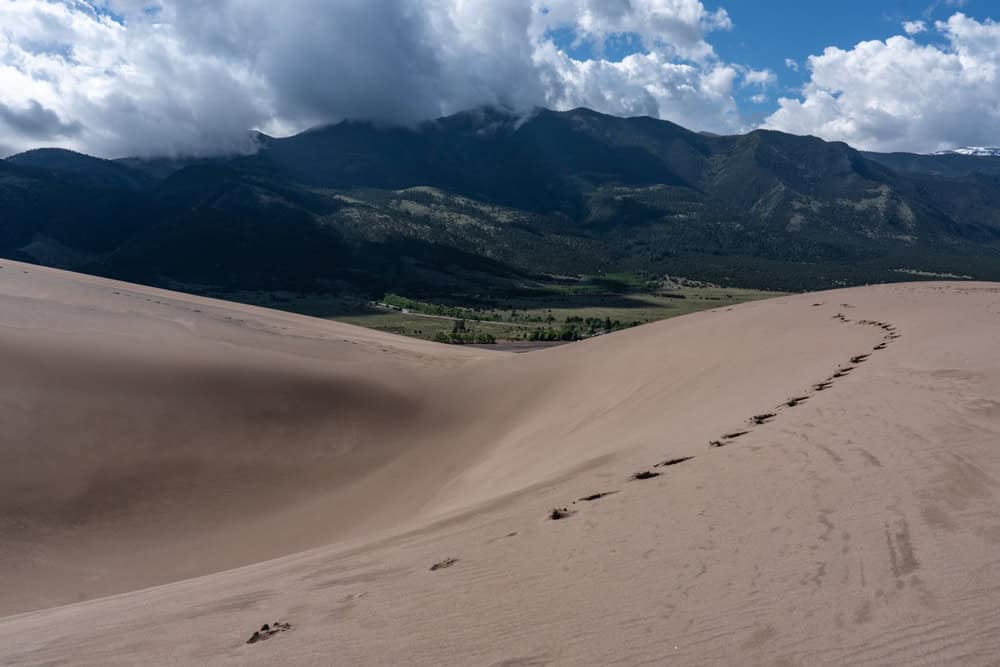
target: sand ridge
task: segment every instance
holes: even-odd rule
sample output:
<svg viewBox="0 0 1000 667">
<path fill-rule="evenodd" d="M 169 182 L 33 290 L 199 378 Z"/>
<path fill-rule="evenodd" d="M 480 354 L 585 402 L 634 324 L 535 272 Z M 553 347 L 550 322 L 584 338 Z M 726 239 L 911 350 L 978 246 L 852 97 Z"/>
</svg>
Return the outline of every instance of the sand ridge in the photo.
<svg viewBox="0 0 1000 667">
<path fill-rule="evenodd" d="M 24 550 L 1 554 L 3 584 L 26 582 L 12 611 L 56 599 L 82 582 L 97 582 L 110 550 L 149 546 L 169 559 L 123 554 L 112 582 L 126 581 L 122 591 L 178 578 L 168 564 L 187 557 L 188 573 L 205 575 L 119 595 L 0 619 L 0 661 L 23 665 L 70 659 L 74 664 L 990 664 L 1000 650 L 995 544 L 1000 544 L 1000 359 L 992 345 L 1000 322 L 1000 286 L 980 283 L 915 283 L 800 295 L 687 316 L 567 346 L 518 356 L 396 340 L 337 325 L 160 292 L 140 302 L 141 317 L 111 322 L 93 298 L 112 283 L 51 270 L 6 283 L 0 261 L 0 336 L 21 346 L 3 359 L 19 373 L 0 387 L 0 409 L 25 437 L 39 437 L 31 392 L 55 396 L 46 442 L 32 445 L 68 453 L 66 411 L 92 411 L 81 395 L 96 386 L 70 382 L 118 359 L 120 368 L 104 377 L 120 411 L 106 416 L 165 420 L 166 416 L 207 403 L 198 425 L 212 424 L 216 440 L 182 430 L 158 441 L 155 433 L 127 432 L 122 469 L 147 485 L 155 476 L 137 465 L 181 434 L 196 440 L 184 453 L 207 459 L 179 471 L 180 487 L 198 502 L 195 510 L 177 499 L 177 489 L 91 484 L 102 501 L 74 517 L 77 480 L 57 466 L 24 457 L 10 438 L 2 444 L 21 474 L 34 477 L 34 488 L 63 496 L 62 505 L 45 505 L 45 497 L 15 507 L 6 494 L 5 546 L 15 542 Z M 64 332 L 95 331 L 85 348 L 94 365 L 74 368 L 67 353 L 49 368 L 43 363 L 67 345 Z M 290 626 L 264 642 L 245 642 L 274 618 Z M 290 555 L 267 561 L 267 543 L 284 530 Z M 133 346 L 97 344 L 122 332 L 143 333 Z M 254 320 L 251 331 L 223 319 L 221 330 L 199 316 Z M 237 457 L 251 488 L 227 478 Z M 273 408 L 273 416 L 239 429 L 244 419 Z M 201 371 L 214 359 L 216 374 L 207 387 Z M 201 309 L 179 326 L 177 309 Z M 245 386 L 237 406 L 223 397 Z M 276 408 L 274 392 L 259 390 L 284 383 Z"/>
</svg>

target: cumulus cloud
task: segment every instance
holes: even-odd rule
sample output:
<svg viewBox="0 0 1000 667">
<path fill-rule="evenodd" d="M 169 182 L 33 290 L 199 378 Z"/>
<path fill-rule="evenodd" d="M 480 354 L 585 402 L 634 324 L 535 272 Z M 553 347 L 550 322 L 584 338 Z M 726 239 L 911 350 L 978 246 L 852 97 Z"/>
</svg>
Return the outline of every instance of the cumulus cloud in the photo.
<svg viewBox="0 0 1000 667">
<path fill-rule="evenodd" d="M 631 55 L 618 62 L 602 60 L 576 61 L 548 43 L 536 55 L 538 61 L 554 75 L 558 83 L 550 92 L 546 101 L 549 106 L 565 109 L 583 106 L 621 116 L 645 115 L 665 118 L 688 127 L 725 132 L 740 126 L 739 113 L 732 95 L 738 73 L 735 68 L 721 64 L 708 68 L 673 62 L 656 53 Z"/>
<path fill-rule="evenodd" d="M 927 28 L 926 22 L 921 20 L 917 20 L 913 21 L 904 21 L 902 25 L 905 32 L 909 35 L 913 35 L 925 32 Z"/>
<path fill-rule="evenodd" d="M 1000 137 L 1000 23 L 990 20 L 978 21 L 958 12 L 945 21 L 935 22 L 933 30 L 943 38 L 942 44 L 920 44 L 907 36 L 893 36 L 886 40 L 861 42 L 849 50 L 831 47 L 807 60 L 811 76 L 798 98 L 780 98 L 778 110 L 766 120 L 766 127 L 801 134 L 814 134 L 830 140 L 842 140 L 862 148 L 880 150 L 932 151 L 962 145 L 995 145 Z"/>
<path fill-rule="evenodd" d="M 109 156 L 129 154 L 206 154 L 244 150 L 250 128 L 281 134 L 345 118 L 365 118 L 386 123 L 410 123 L 489 103 L 515 108 L 588 106 L 608 113 L 650 115 L 717 132 L 743 130 L 732 92 L 743 68 L 720 61 L 706 38 L 713 31 L 732 28 L 725 9 L 709 10 L 698 0 L 329 0 L 299 0 L 287 3 L 259 0 L 0 0 L 0 134 L 8 145 L 21 150 L 45 142 Z M 553 35 L 562 29 L 594 47 L 595 58 L 578 61 L 559 48 Z M 600 56 L 606 41 L 624 36 L 638 40 L 642 50 L 615 63 Z M 759 85 L 762 74 L 750 71 L 743 80 Z"/>
</svg>

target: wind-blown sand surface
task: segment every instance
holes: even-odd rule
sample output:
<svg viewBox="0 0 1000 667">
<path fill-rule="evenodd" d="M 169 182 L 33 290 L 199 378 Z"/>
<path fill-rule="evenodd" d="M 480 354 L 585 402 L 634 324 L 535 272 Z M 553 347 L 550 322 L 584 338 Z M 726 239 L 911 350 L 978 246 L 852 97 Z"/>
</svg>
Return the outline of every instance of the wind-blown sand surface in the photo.
<svg viewBox="0 0 1000 667">
<path fill-rule="evenodd" d="M 0 652 L 0 664 L 630 665 L 649 664 L 996 664 L 1000 640 L 1000 284 L 926 283 L 869 287 L 781 298 L 699 313 L 553 349 L 516 354 L 425 343 L 329 322 L 0 260 L 0 615 Z M 262 623 L 292 624 L 264 642 L 245 643 Z"/>
</svg>

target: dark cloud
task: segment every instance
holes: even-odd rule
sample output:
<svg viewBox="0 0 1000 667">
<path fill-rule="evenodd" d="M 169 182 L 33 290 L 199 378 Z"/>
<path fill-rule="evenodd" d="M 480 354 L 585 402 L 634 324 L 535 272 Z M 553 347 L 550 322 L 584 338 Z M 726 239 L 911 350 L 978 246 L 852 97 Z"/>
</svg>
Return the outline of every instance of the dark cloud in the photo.
<svg viewBox="0 0 1000 667">
<path fill-rule="evenodd" d="M 15 109 L 0 101 L 0 123 L 5 125 L 14 132 L 33 139 L 46 139 L 52 137 L 74 137 L 83 131 L 83 125 L 77 121 L 63 122 L 55 112 L 43 106 L 36 100 L 29 100 L 27 107 L 22 109 Z"/>
</svg>

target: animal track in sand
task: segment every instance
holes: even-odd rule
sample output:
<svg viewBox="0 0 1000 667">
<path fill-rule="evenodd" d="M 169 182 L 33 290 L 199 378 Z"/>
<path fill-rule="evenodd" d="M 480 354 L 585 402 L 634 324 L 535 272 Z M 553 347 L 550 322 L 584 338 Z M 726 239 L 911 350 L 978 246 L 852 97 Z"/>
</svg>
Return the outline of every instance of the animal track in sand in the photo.
<svg viewBox="0 0 1000 667">
<path fill-rule="evenodd" d="M 443 560 L 433 564 L 429 569 L 431 571 L 435 571 L 446 568 L 450 567 L 459 561 L 457 558 L 450 557 Z"/>
<path fill-rule="evenodd" d="M 854 355 L 850 360 L 850 365 L 844 365 L 840 367 L 828 378 L 811 386 L 814 392 L 821 392 L 832 387 L 835 380 L 846 377 L 855 369 L 857 364 L 863 363 L 870 357 L 870 353 Z M 873 348 L 874 351 L 885 350 L 889 342 L 899 335 L 892 324 L 876 320 L 861 319 L 854 323 L 861 325 L 875 326 L 890 332 L 881 343 Z M 735 438 L 744 435 L 747 431 L 725 434 L 719 439 L 710 441 L 710 447 L 714 448 L 723 447 Z M 768 423 L 778 416 L 777 412 L 755 415 L 749 420 L 753 426 L 758 426 Z M 811 395 L 802 395 L 787 400 L 777 409 L 795 407 L 808 400 Z M 833 318 L 845 323 L 855 322 L 839 311 Z M 839 304 L 844 308 L 854 308 L 852 304 Z M 823 304 L 813 304 L 814 306 Z"/>
<path fill-rule="evenodd" d="M 589 495 L 578 499 L 579 501 L 590 502 L 600 499 L 613 494 L 618 493 L 618 491 L 609 491 L 605 492 L 600 492 Z"/>
<path fill-rule="evenodd" d="M 889 343 L 901 336 L 892 324 L 875 320 L 860 320 L 856 322 L 847 317 L 842 311 L 832 317 L 843 323 L 854 323 L 859 325 L 876 326 L 887 332 L 882 341 L 872 349 L 878 351 L 886 349 Z M 812 385 L 813 391 L 817 393 L 831 388 L 836 380 L 847 376 L 856 369 L 857 365 L 864 362 L 870 357 L 871 353 L 854 355 L 850 359 L 850 365 L 842 365 L 827 379 Z M 789 398 L 773 412 L 762 413 L 754 415 L 749 420 L 752 426 L 763 426 L 779 416 L 782 407 L 789 408 L 795 407 L 809 400 L 813 395 L 805 394 Z M 737 439 L 749 433 L 749 429 L 727 433 L 709 443 L 709 448 L 719 448 L 727 446 Z M 566 508 L 553 508 L 548 516 L 552 520 L 559 520 L 570 517 L 577 512 Z M 658 477 L 662 473 L 649 470 L 644 470 L 631 475 L 630 480 L 646 480 Z M 689 460 L 694 457 L 681 457 L 666 460 L 654 465 L 654 469 L 676 465 Z M 578 500 L 582 502 L 592 502 L 618 491 L 593 493 Z M 844 308 L 854 308 L 852 304 L 839 304 Z M 821 303 L 813 303 L 813 307 L 824 305 Z"/>
<path fill-rule="evenodd" d="M 673 466 L 690 460 L 694 458 L 693 456 L 688 456 L 677 458 L 669 459 L 654 465 L 654 468 L 665 467 Z"/>
<path fill-rule="evenodd" d="M 273 624 L 265 624 L 246 641 L 247 644 L 251 644 L 266 640 L 278 633 L 290 630 L 292 627 L 290 623 L 284 623 L 276 620 Z"/>
<path fill-rule="evenodd" d="M 710 441 L 709 446 L 712 448 L 717 448 L 725 446 L 738 438 L 749 433 L 749 431 L 745 430 L 743 431 L 731 432 L 724 435 L 718 440 L 714 440 Z"/>
</svg>

